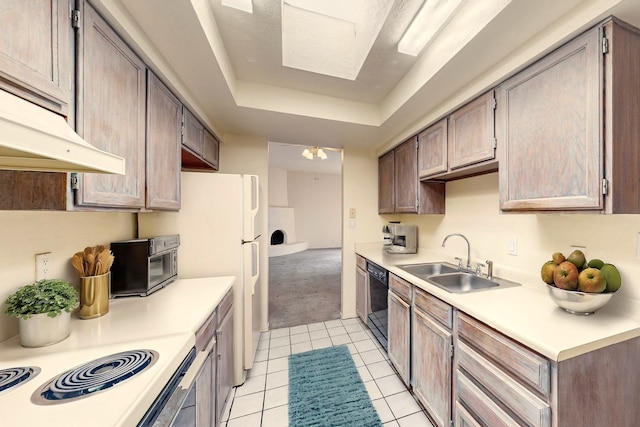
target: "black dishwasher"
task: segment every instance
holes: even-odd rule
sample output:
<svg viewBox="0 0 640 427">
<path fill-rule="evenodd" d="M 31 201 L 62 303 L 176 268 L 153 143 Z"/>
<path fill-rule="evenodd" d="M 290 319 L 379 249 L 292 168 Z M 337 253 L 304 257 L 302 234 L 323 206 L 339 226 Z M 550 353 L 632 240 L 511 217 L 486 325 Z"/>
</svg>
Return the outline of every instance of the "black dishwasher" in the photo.
<svg viewBox="0 0 640 427">
<path fill-rule="evenodd" d="M 388 334 L 388 274 L 387 270 L 371 262 L 367 262 L 367 270 L 369 277 L 369 292 L 370 310 L 368 314 L 368 319 L 367 323 L 370 329 L 385 350 L 387 350 Z"/>
</svg>

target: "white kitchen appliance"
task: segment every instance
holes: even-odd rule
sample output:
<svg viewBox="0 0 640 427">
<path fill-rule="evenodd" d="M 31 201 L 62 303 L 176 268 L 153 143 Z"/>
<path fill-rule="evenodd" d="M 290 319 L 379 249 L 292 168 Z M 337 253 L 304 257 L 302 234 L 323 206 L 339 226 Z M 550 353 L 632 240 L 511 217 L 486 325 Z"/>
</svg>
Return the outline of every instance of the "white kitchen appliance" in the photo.
<svg viewBox="0 0 640 427">
<path fill-rule="evenodd" d="M 234 293 L 234 348 L 235 352 L 234 381 L 237 386 L 243 383 L 248 369 L 252 368 L 260 333 L 261 311 L 259 277 L 259 241 L 260 234 L 259 197 L 260 192 L 258 176 L 214 173 L 181 172 L 181 208 L 179 212 L 158 212 L 140 213 L 138 217 L 139 237 L 151 237 L 164 234 L 180 234 L 180 255 L 178 259 L 178 278 L 192 278 L 218 276 L 235 276 Z"/>
</svg>

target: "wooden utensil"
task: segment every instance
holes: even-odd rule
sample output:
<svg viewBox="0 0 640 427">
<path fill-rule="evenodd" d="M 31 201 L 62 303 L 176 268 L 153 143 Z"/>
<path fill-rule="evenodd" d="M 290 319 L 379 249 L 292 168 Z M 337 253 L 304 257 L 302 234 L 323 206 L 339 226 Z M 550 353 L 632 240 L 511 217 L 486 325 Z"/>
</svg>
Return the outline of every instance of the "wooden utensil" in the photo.
<svg viewBox="0 0 640 427">
<path fill-rule="evenodd" d="M 84 261 L 83 255 L 85 254 L 82 252 L 78 252 L 72 256 L 72 264 L 76 272 L 78 273 L 79 277 L 83 277 L 85 276 L 84 267 Z"/>
<path fill-rule="evenodd" d="M 92 268 L 93 270 L 92 262 L 90 262 L 89 257 L 93 253 L 93 249 L 90 247 L 85 247 L 84 252 L 84 271 L 86 276 L 91 276 L 92 274 Z"/>
</svg>

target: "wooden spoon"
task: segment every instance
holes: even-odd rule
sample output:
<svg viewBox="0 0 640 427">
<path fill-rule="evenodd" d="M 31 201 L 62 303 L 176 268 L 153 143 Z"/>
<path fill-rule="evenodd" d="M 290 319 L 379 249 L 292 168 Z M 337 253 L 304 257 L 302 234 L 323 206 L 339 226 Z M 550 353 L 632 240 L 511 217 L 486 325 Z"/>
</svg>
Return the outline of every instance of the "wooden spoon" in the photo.
<svg viewBox="0 0 640 427">
<path fill-rule="evenodd" d="M 89 276 L 95 276 L 95 257 L 93 253 L 89 253 L 86 257 L 87 265 L 87 272 Z"/>
<path fill-rule="evenodd" d="M 74 254 L 71 261 L 74 268 L 80 277 L 84 277 L 85 275 L 84 271 L 83 258 L 83 252 L 79 252 L 75 254 Z"/>
</svg>

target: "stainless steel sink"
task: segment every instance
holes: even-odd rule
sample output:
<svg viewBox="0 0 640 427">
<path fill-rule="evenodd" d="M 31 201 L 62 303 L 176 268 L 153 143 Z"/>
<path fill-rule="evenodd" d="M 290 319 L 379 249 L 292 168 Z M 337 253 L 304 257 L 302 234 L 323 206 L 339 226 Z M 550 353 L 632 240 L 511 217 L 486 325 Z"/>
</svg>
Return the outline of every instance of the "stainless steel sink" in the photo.
<svg viewBox="0 0 640 427">
<path fill-rule="evenodd" d="M 430 276 L 450 273 L 454 273 L 458 271 L 456 267 L 452 265 L 440 262 L 434 262 L 432 263 L 411 264 L 405 265 L 398 265 L 399 268 L 411 274 L 420 278 L 425 279 Z"/>
<path fill-rule="evenodd" d="M 434 275 L 427 278 L 427 281 L 441 288 L 453 293 L 463 293 L 497 287 L 500 285 L 498 282 L 482 277 L 473 274 L 461 272 L 446 274 Z"/>
<path fill-rule="evenodd" d="M 465 271 L 460 271 L 455 265 L 444 262 L 432 262 L 428 263 L 398 265 L 397 267 L 418 278 L 424 280 L 449 292 L 454 293 L 463 293 L 493 289 L 500 289 L 508 287 L 518 286 L 521 284 L 496 277 L 490 279 Z"/>
</svg>

